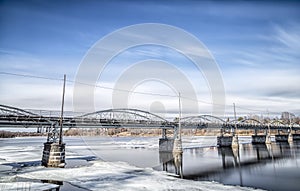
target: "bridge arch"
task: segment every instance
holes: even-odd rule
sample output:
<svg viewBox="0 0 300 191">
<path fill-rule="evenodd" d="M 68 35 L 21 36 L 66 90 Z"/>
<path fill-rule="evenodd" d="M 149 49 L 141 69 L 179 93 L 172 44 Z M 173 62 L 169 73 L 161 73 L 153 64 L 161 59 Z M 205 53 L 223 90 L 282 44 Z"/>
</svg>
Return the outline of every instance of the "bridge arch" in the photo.
<svg viewBox="0 0 300 191">
<path fill-rule="evenodd" d="M 54 125 L 54 123 L 48 119 L 40 115 L 36 114 L 32 112 L 26 111 L 26 110 L 10 106 L 0 104 L 0 117 L 1 121 L 0 125 L 3 126 L 9 126 L 10 122 L 12 121 L 16 123 L 16 125 L 22 126 L 26 128 L 32 126 L 49 126 Z"/>
<path fill-rule="evenodd" d="M 20 116 L 40 116 L 36 114 L 22 109 L 10 106 L 0 104 L 0 114 L 3 116 L 10 116 L 8 115 L 12 116 L 13 115 L 18 116 L 22 115 Z"/>
<path fill-rule="evenodd" d="M 96 122 L 102 124 L 114 124 L 115 126 L 119 125 L 121 126 L 132 125 L 141 126 L 146 125 L 154 127 L 155 126 L 160 127 L 164 126 L 168 126 L 169 127 L 174 126 L 174 124 L 166 119 L 155 114 L 150 112 L 137 109 L 124 108 L 121 108 L 117 109 L 109 109 L 93 112 L 78 116 L 74 119 L 78 122 L 82 121 L 89 122 Z"/>
<path fill-rule="evenodd" d="M 270 123 L 270 125 L 285 125 L 282 120 L 275 119 L 277 120 L 272 120 Z"/>
<path fill-rule="evenodd" d="M 182 118 L 181 117 L 181 121 L 182 123 L 195 121 L 208 122 L 223 123 L 224 123 L 226 122 L 222 119 L 218 117 L 210 115 L 204 114 L 205 115 L 190 116 Z"/>
<path fill-rule="evenodd" d="M 209 115 L 204 114 L 204 115 L 191 116 L 185 117 L 181 119 L 181 125 L 186 128 L 222 128 L 223 124 L 225 124 L 225 122 L 224 120 L 220 118 L 215 116 Z"/>
<path fill-rule="evenodd" d="M 231 124 L 236 124 L 234 123 L 241 124 L 257 124 L 262 125 L 264 124 L 260 121 L 256 119 L 250 118 L 246 118 L 248 119 L 239 120 L 241 121 L 235 120 L 230 121 Z"/>
</svg>

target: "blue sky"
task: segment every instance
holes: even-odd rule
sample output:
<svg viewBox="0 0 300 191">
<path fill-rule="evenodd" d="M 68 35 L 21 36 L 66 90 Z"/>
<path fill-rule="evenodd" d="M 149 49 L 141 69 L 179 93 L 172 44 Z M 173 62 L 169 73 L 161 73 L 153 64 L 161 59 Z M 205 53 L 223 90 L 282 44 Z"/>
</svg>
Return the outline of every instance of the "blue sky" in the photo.
<svg viewBox="0 0 300 191">
<path fill-rule="evenodd" d="M 231 105 L 234 101 L 240 108 L 241 113 L 246 114 L 258 109 L 257 114 L 267 110 L 274 112 L 290 111 L 300 115 L 300 26 L 300 3 L 296 1 L 277 1 L 271 2 L 249 1 L 138 1 L 76 1 L 42 1 L 0 0 L 0 71 L 13 73 L 34 75 L 60 79 L 65 72 L 70 80 L 74 80 L 79 66 L 84 56 L 94 43 L 108 34 L 120 28 L 135 24 L 146 23 L 162 23 L 181 28 L 198 38 L 211 52 L 219 66 L 222 74 L 226 93 L 226 103 L 228 111 L 232 111 Z M 60 101 L 61 82 L 13 76 L 0 74 L 0 103 L 26 108 L 59 109 Z M 191 83 L 196 86 L 196 90 L 199 100 L 210 102 L 209 88 L 205 84 L 205 80 L 196 73 L 189 62 L 176 53 L 159 47 L 147 46 L 125 51 L 106 68 L 107 72 L 99 78 L 99 83 L 112 87 L 121 71 L 126 69 L 134 61 L 139 59 L 160 58 L 173 63 L 180 60 L 181 65 L 176 65 L 191 78 Z M 152 98 L 133 104 L 134 107 L 144 106 L 147 111 L 152 104 L 147 102 L 160 102 L 169 112 L 176 111 L 177 106 L 161 98 Z M 110 107 L 111 91 L 95 89 L 95 94 L 102 99 L 96 100 L 97 108 L 101 109 Z M 169 91 L 165 92 L 163 86 L 154 82 L 136 88 L 141 91 L 153 91 L 159 93 L 173 93 Z M 68 83 L 67 108 L 72 111 L 72 83 Z M 199 112 L 210 112 L 210 104 L 201 104 Z"/>
</svg>

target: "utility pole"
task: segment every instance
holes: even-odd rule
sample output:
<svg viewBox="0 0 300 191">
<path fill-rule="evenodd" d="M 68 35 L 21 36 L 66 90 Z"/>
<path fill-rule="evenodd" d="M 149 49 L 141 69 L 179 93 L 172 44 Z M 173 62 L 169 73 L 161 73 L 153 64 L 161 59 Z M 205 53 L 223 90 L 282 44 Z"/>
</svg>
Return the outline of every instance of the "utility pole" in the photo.
<svg viewBox="0 0 300 191">
<path fill-rule="evenodd" d="M 232 147 L 234 148 L 238 148 L 239 147 L 238 143 L 237 128 L 236 114 L 235 103 L 233 103 L 234 112 L 235 124 L 235 128 L 234 133 L 232 139 Z"/>
<path fill-rule="evenodd" d="M 63 144 L 62 143 L 63 134 L 62 136 L 63 133 L 63 121 L 64 105 L 65 90 L 66 78 L 66 74 L 64 74 L 64 82 L 63 87 L 62 102 L 61 113 L 60 122 L 60 126 L 59 141 L 59 145 Z"/>
<path fill-rule="evenodd" d="M 182 154 L 183 150 L 182 152 L 182 147 L 181 132 L 181 96 L 179 92 L 179 109 L 178 124 L 177 134 L 174 140 L 173 149 L 173 154 L 176 153 Z"/>
<path fill-rule="evenodd" d="M 288 112 L 289 114 L 289 128 L 288 141 L 289 143 L 293 143 L 293 139 L 292 128 L 291 118 L 291 114 L 292 113 Z"/>
<path fill-rule="evenodd" d="M 181 116 L 182 118 L 181 114 L 182 116 L 181 105 L 181 96 L 179 92 L 179 117 L 178 121 L 179 133 L 179 138 L 181 141 Z"/>
<path fill-rule="evenodd" d="M 234 112 L 235 126 L 235 130 L 237 130 L 237 121 L 235 120 L 237 120 L 236 116 L 236 112 L 235 103 L 233 103 Z"/>
<path fill-rule="evenodd" d="M 237 131 L 237 121 L 236 112 L 235 103 L 233 103 L 234 115 L 234 119 L 235 123 L 234 124 L 234 129 L 232 133 L 232 134 L 234 137 Z"/>
<path fill-rule="evenodd" d="M 271 133 L 270 128 L 270 122 L 271 120 L 269 114 L 269 110 L 267 108 L 268 121 L 268 133 L 270 134 Z"/>
<path fill-rule="evenodd" d="M 61 109 L 59 137 L 59 141 L 57 144 L 57 134 L 56 135 L 54 140 L 52 137 L 50 141 L 49 136 L 48 137 L 47 141 L 44 145 L 42 160 L 42 165 L 46 167 L 55 167 L 64 168 L 65 166 L 65 143 L 62 142 L 63 124 L 64 102 L 65 92 L 66 76 L 65 74 L 64 77 L 63 91 L 62 100 L 62 105 Z M 57 133 L 57 129 L 55 129 L 55 133 Z M 51 124 L 51 128 L 56 128 L 53 127 Z"/>
<path fill-rule="evenodd" d="M 181 131 L 181 96 L 179 92 L 179 107 L 178 124 L 178 130 L 177 135 L 174 140 L 173 147 L 173 151 L 172 153 L 174 161 L 176 172 L 182 178 L 183 178 L 182 163 L 182 155 L 183 151 L 182 148 Z"/>
</svg>

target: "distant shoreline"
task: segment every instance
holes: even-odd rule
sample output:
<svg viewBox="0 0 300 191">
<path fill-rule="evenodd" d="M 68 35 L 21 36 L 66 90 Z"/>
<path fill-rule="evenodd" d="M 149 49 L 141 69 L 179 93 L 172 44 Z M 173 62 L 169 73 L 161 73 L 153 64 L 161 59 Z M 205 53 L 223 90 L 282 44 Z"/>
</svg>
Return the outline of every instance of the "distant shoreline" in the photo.
<svg viewBox="0 0 300 191">
<path fill-rule="evenodd" d="M 93 137 L 91 136 L 114 137 L 156 137 L 162 135 L 162 131 L 159 129 L 132 129 L 128 128 L 128 129 L 124 128 L 114 129 L 104 129 L 71 129 L 63 131 L 65 137 L 88 136 Z M 199 130 L 193 129 L 182 129 L 182 136 L 220 136 L 220 130 L 210 129 L 203 129 Z M 0 130 L 0 138 L 5 138 L 24 137 L 47 136 L 46 132 L 41 133 L 33 132 L 15 132 Z M 254 134 L 252 131 L 238 130 L 238 136 L 250 136 Z M 173 133 L 170 129 L 167 133 L 167 137 L 173 137 Z M 275 135 L 276 131 L 272 131 L 270 135 Z M 262 132 L 258 134 L 265 134 Z"/>
</svg>

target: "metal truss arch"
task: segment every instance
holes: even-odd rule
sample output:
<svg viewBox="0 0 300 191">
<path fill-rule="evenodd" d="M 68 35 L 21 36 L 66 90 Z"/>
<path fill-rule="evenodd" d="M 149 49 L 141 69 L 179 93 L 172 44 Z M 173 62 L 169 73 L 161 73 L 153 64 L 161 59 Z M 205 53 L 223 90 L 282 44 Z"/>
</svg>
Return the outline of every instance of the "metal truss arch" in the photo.
<svg viewBox="0 0 300 191">
<path fill-rule="evenodd" d="M 151 126 L 159 128 L 167 126 L 168 127 L 173 127 L 174 125 L 172 123 L 160 116 L 149 112 L 137 109 L 123 108 L 119 108 L 117 109 L 109 109 L 93 112 L 78 116 L 75 119 L 78 124 L 97 123 L 103 126 L 107 126 L 111 125 L 117 127 L 142 127 Z"/>
<path fill-rule="evenodd" d="M 39 116 L 36 114 L 31 112 L 18 108 L 10 106 L 0 104 L 0 111 L 2 116 L 5 115 L 12 115 L 21 116 L 19 115 L 24 116 Z"/>
<path fill-rule="evenodd" d="M 275 119 L 277 120 L 272 120 L 270 123 L 270 125 L 285 125 L 283 121 L 281 120 L 279 120 Z"/>
<path fill-rule="evenodd" d="M 255 124 L 262 125 L 264 124 L 260 121 L 256 119 L 250 118 L 246 118 L 248 119 L 239 120 L 241 121 L 233 120 L 232 123 L 237 122 L 237 124 Z"/>
<path fill-rule="evenodd" d="M 209 122 L 220 123 L 225 123 L 225 121 L 224 120 L 220 118 L 215 116 L 209 115 L 203 114 L 205 115 L 190 116 L 182 118 L 181 119 L 182 122 L 187 122 L 197 120 L 201 120 Z"/>
</svg>

